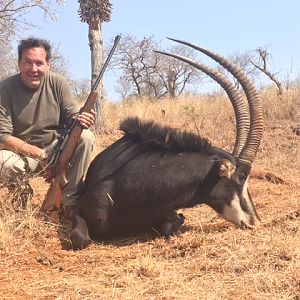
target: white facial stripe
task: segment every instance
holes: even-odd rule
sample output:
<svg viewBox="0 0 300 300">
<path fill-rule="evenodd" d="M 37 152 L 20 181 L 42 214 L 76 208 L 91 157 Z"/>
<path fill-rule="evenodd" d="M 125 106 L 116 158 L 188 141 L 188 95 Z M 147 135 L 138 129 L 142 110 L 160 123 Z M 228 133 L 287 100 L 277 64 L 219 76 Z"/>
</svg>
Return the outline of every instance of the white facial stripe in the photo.
<svg viewBox="0 0 300 300">
<path fill-rule="evenodd" d="M 258 222 L 254 216 L 254 219 L 252 217 L 243 210 L 241 206 L 239 197 L 235 193 L 234 195 L 230 205 L 226 205 L 221 215 L 221 217 L 233 223 L 237 226 L 239 227 L 243 227 L 245 226 L 249 228 L 253 228 L 254 226 L 253 221 L 257 224 Z M 248 184 L 248 177 L 244 184 L 243 188 L 242 193 L 244 199 L 249 199 L 247 186 Z M 255 215 L 255 212 L 252 207 L 250 200 L 248 200 L 247 207 L 248 205 L 247 210 L 249 210 L 249 213 Z M 252 221 L 249 220 L 251 219 Z"/>
<path fill-rule="evenodd" d="M 237 226 L 240 227 L 244 224 L 245 225 L 249 225 L 249 222 L 248 217 L 244 211 L 242 209 L 240 205 L 240 201 L 237 195 L 235 194 L 230 206 L 226 205 L 221 215 L 221 217 L 233 223 Z"/>
</svg>

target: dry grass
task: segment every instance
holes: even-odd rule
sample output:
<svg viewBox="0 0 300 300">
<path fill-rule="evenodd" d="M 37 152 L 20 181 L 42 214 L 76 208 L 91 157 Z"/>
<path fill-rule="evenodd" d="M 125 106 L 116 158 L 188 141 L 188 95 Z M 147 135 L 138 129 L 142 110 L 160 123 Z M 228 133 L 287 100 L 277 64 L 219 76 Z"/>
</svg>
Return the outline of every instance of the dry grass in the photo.
<svg viewBox="0 0 300 300">
<path fill-rule="evenodd" d="M 215 299 L 245 299 L 300 300 L 300 172 L 299 137 L 294 134 L 291 128 L 300 122 L 299 94 L 300 89 L 295 89 L 286 94 L 282 100 L 278 100 L 272 90 L 263 92 L 266 126 L 264 138 L 255 164 L 282 177 L 287 183 L 275 185 L 269 182 L 255 179 L 250 180 L 250 188 L 263 224 L 255 230 L 240 230 L 218 218 L 212 210 L 203 206 L 185 210 L 186 222 L 180 234 L 169 239 L 162 238 L 153 233 L 135 236 L 128 236 L 91 245 L 85 250 L 77 252 L 68 250 L 68 237 L 69 223 L 60 222 L 55 214 L 45 216 L 38 211 L 47 187 L 38 177 L 33 180 L 35 195 L 32 203 L 24 210 L 17 212 L 13 211 L 8 203 L 9 195 L 5 190 L 1 190 L 0 235 L 0 299 Z M 145 100 L 120 104 L 107 104 L 105 110 L 109 134 L 98 136 L 98 151 L 106 147 L 122 134 L 117 130 L 120 120 L 129 115 L 136 115 L 148 119 L 155 118 L 158 122 L 195 131 L 210 137 L 216 144 L 230 150 L 234 139 L 233 115 L 226 99 L 207 99 L 202 101 L 186 98 L 174 102 L 165 100 L 156 104 Z"/>
</svg>

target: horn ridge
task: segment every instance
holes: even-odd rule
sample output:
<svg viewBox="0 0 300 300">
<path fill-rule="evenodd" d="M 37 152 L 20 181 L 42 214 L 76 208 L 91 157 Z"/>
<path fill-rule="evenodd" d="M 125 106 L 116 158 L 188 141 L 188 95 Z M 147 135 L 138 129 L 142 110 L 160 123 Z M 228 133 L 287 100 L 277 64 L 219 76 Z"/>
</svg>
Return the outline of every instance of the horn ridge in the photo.
<svg viewBox="0 0 300 300">
<path fill-rule="evenodd" d="M 227 60 L 223 57 L 215 53 L 204 48 L 191 43 L 171 38 L 167 38 L 179 43 L 183 44 L 201 52 L 205 54 L 210 57 L 221 65 L 233 75 L 238 81 L 241 85 L 246 95 L 249 104 L 250 118 L 250 128 L 248 136 L 246 143 L 239 156 L 240 161 L 243 162 L 247 161 L 251 166 L 257 153 L 260 142 L 262 138 L 263 130 L 263 121 L 262 106 L 260 98 L 254 86 L 245 73 L 233 63 Z"/>
<path fill-rule="evenodd" d="M 233 106 L 234 111 L 236 120 L 237 131 L 235 145 L 232 154 L 237 157 L 240 153 L 246 142 L 249 130 L 250 122 L 248 108 L 245 103 L 240 93 L 234 86 L 228 78 L 220 72 L 202 63 L 199 63 L 192 60 L 183 56 L 165 52 L 159 51 L 155 51 L 155 52 L 173 57 L 185 62 L 198 69 L 210 77 L 214 80 L 224 89 L 228 96 Z"/>
</svg>

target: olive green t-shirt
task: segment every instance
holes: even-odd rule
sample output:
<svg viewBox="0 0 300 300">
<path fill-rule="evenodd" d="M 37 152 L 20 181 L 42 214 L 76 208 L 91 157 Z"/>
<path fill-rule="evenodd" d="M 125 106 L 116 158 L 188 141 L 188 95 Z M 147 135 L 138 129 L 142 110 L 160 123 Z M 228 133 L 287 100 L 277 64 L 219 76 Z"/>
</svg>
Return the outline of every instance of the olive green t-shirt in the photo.
<svg viewBox="0 0 300 300">
<path fill-rule="evenodd" d="M 60 75 L 49 71 L 46 75 L 38 89 L 34 90 L 29 88 L 24 85 L 19 74 L 14 75 L 0 82 L 0 143 L 4 141 L 7 137 L 12 135 L 39 147 L 43 147 L 47 145 L 52 141 L 63 124 L 78 112 L 78 108 L 73 98 L 72 93 L 66 80 Z"/>
</svg>

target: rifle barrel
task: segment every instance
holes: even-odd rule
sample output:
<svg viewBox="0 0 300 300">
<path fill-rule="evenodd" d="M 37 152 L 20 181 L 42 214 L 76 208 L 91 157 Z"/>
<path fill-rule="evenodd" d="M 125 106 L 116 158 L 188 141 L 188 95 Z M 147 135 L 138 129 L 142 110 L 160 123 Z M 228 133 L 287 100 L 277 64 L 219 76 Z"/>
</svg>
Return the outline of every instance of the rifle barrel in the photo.
<svg viewBox="0 0 300 300">
<path fill-rule="evenodd" d="M 100 73 L 97 78 L 92 89 L 94 91 L 96 91 L 97 88 L 103 75 L 106 68 L 109 63 L 116 48 L 120 40 L 121 36 L 122 35 L 117 35 L 115 38 L 113 47 L 112 48 L 104 63 Z"/>
</svg>

